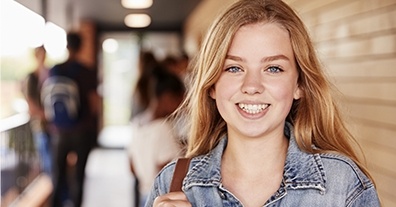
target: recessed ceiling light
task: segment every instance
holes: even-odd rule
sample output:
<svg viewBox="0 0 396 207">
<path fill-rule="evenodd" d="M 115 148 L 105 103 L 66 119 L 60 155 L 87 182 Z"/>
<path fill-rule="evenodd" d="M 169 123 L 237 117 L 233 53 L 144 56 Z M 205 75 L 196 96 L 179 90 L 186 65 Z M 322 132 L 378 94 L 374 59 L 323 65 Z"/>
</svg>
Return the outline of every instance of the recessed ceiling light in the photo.
<svg viewBox="0 0 396 207">
<path fill-rule="evenodd" d="M 123 7 L 133 9 L 143 9 L 151 7 L 153 3 L 153 0 L 122 0 L 121 3 Z"/>
<path fill-rule="evenodd" d="M 145 14 L 130 14 L 125 17 L 124 22 L 128 27 L 137 28 L 141 28 L 146 27 L 151 24 L 151 19 L 149 15 Z"/>
</svg>

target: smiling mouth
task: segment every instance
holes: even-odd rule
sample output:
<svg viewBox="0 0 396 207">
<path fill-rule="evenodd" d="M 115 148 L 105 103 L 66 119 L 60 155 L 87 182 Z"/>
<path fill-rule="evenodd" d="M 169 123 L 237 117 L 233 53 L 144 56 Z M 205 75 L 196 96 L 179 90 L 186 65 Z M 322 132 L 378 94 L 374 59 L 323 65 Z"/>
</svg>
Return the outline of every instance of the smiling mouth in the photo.
<svg viewBox="0 0 396 207">
<path fill-rule="evenodd" d="M 237 104 L 239 108 L 243 110 L 245 112 L 251 114 L 255 114 L 259 113 L 264 110 L 270 106 L 270 104 L 246 104 L 241 103 Z"/>
</svg>

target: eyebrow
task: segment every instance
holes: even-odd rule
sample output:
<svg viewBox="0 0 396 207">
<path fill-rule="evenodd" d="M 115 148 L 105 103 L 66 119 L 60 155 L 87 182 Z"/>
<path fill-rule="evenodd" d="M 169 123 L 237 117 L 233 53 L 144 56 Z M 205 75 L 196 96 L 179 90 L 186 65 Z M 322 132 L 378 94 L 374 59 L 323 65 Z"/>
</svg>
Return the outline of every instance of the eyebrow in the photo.
<svg viewBox="0 0 396 207">
<path fill-rule="evenodd" d="M 278 60 L 283 60 L 290 61 L 290 60 L 287 56 L 280 54 L 281 55 L 277 55 L 265 57 L 260 61 L 263 62 L 268 62 Z"/>
<path fill-rule="evenodd" d="M 226 55 L 226 58 L 224 59 L 228 59 L 236 61 L 244 61 L 243 58 L 236 56 L 230 55 Z"/>
<path fill-rule="evenodd" d="M 278 60 L 283 60 L 290 61 L 290 60 L 287 56 L 280 54 L 279 55 L 275 55 L 262 58 L 261 61 L 262 62 L 268 62 Z M 244 59 L 243 58 L 236 56 L 231 55 L 227 55 L 226 58 L 227 59 L 233 60 L 236 61 L 242 61 L 243 63 Z"/>
</svg>

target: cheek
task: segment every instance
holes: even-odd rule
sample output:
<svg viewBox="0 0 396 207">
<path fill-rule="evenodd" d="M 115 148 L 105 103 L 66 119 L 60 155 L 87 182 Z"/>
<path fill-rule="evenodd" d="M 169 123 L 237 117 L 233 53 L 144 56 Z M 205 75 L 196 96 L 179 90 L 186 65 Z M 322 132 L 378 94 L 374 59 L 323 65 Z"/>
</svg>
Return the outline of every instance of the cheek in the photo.
<svg viewBox="0 0 396 207">
<path fill-rule="evenodd" d="M 212 98 L 218 100 L 216 101 L 227 100 L 231 100 L 234 95 L 238 93 L 239 88 L 235 82 L 233 81 L 219 79 L 219 80 L 214 87 L 214 90 L 212 90 L 211 95 Z"/>
<path fill-rule="evenodd" d="M 290 85 L 290 82 L 278 82 L 280 83 L 268 85 L 266 88 L 270 92 L 272 97 L 278 102 L 281 102 L 286 104 L 287 105 L 291 105 L 295 96 L 296 87 Z"/>
<path fill-rule="evenodd" d="M 227 111 L 232 110 L 232 107 L 235 107 L 234 103 L 233 98 L 238 92 L 237 93 L 238 88 L 234 86 L 237 84 L 232 84 L 228 81 L 225 81 L 220 79 L 216 84 L 212 90 L 211 89 L 210 95 L 215 101 L 216 102 L 216 106 L 223 119 L 227 120 L 228 115 Z"/>
</svg>

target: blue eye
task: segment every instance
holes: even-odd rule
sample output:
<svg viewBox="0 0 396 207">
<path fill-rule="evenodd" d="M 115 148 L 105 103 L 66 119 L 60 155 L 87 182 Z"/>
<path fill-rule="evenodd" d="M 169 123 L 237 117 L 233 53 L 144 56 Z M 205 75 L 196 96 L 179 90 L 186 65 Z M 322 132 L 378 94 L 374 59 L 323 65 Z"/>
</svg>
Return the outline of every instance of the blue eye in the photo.
<svg viewBox="0 0 396 207">
<path fill-rule="evenodd" d="M 266 71 L 267 71 L 271 73 L 279 73 L 283 71 L 280 67 L 276 66 L 271 66 L 269 67 L 268 67 Z"/>
<path fill-rule="evenodd" d="M 238 67 L 234 66 L 226 68 L 226 70 L 225 71 L 233 73 L 236 73 L 242 71 L 242 69 Z"/>
</svg>

